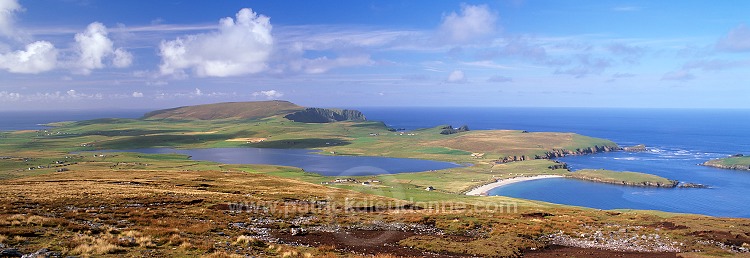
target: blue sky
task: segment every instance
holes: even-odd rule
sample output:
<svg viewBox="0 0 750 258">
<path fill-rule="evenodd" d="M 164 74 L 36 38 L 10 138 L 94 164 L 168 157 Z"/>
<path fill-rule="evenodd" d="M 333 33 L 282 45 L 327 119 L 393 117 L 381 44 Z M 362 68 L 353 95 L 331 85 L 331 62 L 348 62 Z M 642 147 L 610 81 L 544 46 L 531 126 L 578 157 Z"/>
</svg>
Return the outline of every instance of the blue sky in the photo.
<svg viewBox="0 0 750 258">
<path fill-rule="evenodd" d="M 65 109 L 159 108 L 215 102 L 283 99 L 307 106 L 340 107 L 381 106 L 618 107 L 697 108 L 750 108 L 750 15 L 750 1 L 536 1 L 528 0 L 472 1 L 236 1 L 49 0 L 45 1 L 0 0 L 0 110 Z"/>
</svg>

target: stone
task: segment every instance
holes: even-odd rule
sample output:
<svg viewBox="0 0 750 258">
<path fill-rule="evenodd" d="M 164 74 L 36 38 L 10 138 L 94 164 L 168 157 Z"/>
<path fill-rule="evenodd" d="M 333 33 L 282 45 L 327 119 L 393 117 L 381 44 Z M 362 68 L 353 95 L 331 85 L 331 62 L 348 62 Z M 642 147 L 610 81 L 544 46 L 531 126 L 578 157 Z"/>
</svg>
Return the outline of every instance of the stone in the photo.
<svg viewBox="0 0 750 258">
<path fill-rule="evenodd" d="M 291 228 L 290 230 L 290 234 L 293 236 L 301 236 L 306 234 L 307 233 L 305 229 L 301 228 Z"/>
<path fill-rule="evenodd" d="M 11 249 L 5 249 L 1 251 L 0 252 L 0 257 L 23 257 L 23 255 L 21 252 L 14 248 L 9 248 Z"/>
</svg>

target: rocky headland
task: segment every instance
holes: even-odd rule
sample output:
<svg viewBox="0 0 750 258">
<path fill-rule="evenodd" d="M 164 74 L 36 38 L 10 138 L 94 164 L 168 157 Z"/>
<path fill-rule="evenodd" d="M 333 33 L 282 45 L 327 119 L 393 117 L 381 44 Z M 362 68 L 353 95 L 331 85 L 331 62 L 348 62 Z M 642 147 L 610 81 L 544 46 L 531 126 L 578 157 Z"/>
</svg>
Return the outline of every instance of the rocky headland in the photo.
<svg viewBox="0 0 750 258">
<path fill-rule="evenodd" d="M 710 160 L 703 163 L 700 165 L 706 166 L 724 169 L 741 170 L 750 170 L 750 156 L 745 156 L 742 154 L 736 154 L 729 157 L 725 158 Z"/>
<path fill-rule="evenodd" d="M 287 115 L 283 117 L 296 122 L 311 123 L 326 123 L 342 121 L 366 121 L 366 118 L 362 112 L 356 110 L 338 109 L 316 108 L 308 108 Z"/>
<path fill-rule="evenodd" d="M 576 179 L 602 183 L 621 185 L 639 187 L 648 187 L 671 188 L 677 187 L 679 183 L 678 181 L 668 179 L 654 175 L 636 172 L 622 171 L 614 171 L 598 169 L 596 170 L 590 169 L 586 169 L 570 173 L 565 176 Z"/>
</svg>

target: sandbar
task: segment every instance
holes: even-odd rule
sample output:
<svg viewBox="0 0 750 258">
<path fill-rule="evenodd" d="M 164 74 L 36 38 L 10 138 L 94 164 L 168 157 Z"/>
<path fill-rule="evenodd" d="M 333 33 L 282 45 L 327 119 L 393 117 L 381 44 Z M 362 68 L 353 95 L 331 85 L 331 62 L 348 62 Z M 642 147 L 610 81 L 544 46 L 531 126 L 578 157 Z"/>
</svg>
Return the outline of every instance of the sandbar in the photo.
<svg viewBox="0 0 750 258">
<path fill-rule="evenodd" d="M 559 175 L 539 175 L 537 176 L 521 177 L 517 177 L 499 180 L 495 182 L 484 185 L 478 187 L 473 189 L 466 193 L 466 195 L 482 196 L 486 196 L 489 191 L 497 187 L 503 186 L 515 183 L 533 180 L 553 178 L 560 178 L 565 176 Z"/>
</svg>

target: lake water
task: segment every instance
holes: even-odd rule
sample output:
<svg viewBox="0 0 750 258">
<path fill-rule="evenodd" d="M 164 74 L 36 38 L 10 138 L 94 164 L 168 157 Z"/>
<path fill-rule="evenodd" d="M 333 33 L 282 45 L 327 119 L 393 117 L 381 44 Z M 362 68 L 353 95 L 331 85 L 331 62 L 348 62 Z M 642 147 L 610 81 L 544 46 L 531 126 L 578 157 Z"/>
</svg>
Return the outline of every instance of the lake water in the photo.
<svg viewBox="0 0 750 258">
<path fill-rule="evenodd" d="M 356 176 L 413 172 L 444 169 L 461 166 L 454 163 L 415 159 L 360 156 L 331 156 L 319 154 L 315 151 L 302 149 L 277 149 L 255 148 L 226 148 L 192 149 L 150 148 L 148 149 L 120 150 L 107 150 L 107 152 L 135 152 L 153 154 L 174 153 L 188 155 L 194 160 L 212 161 L 227 164 L 267 164 L 298 167 L 308 172 L 312 172 L 327 176 Z"/>
</svg>

